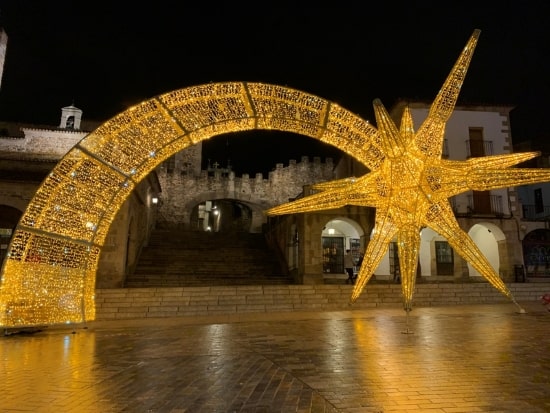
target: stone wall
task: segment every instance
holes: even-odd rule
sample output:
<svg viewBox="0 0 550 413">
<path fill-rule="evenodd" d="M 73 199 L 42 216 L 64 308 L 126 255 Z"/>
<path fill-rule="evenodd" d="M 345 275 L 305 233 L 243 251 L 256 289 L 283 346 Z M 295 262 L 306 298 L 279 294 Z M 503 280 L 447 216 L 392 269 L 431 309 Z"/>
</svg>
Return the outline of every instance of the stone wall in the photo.
<svg viewBox="0 0 550 413">
<path fill-rule="evenodd" d="M 96 289 L 96 320 L 138 319 L 168 317 L 190 317 L 210 315 L 232 315 L 256 313 L 307 311 L 334 311 L 383 307 L 393 307 L 398 308 L 402 306 L 401 285 L 395 284 L 369 284 L 357 301 L 350 307 L 349 302 L 353 285 L 337 285 L 243 286 L 221 287 L 144 288 L 128 289 Z M 416 307 L 475 304 L 511 303 L 509 299 L 487 283 L 434 283 L 417 285 L 413 302 Z M 543 294 L 550 291 L 550 283 L 515 283 L 508 286 L 518 303 L 539 301 Z"/>
<path fill-rule="evenodd" d="M 205 200 L 231 199 L 245 203 L 255 212 L 261 214 L 263 210 L 287 202 L 301 193 L 305 185 L 334 179 L 334 167 L 332 158 L 327 158 L 323 164 L 318 156 L 314 158 L 312 163 L 306 155 L 298 162 L 290 159 L 288 167 L 278 163 L 274 170 L 270 172 L 266 180 L 261 172 L 252 177 L 247 174 L 237 177 L 233 171 L 226 174 L 221 171 L 210 171 L 202 170 L 198 176 L 179 170 L 177 166 L 170 172 L 165 163 L 157 172 L 162 191 L 158 208 L 158 218 L 160 226 L 189 226 L 192 209 Z"/>
<path fill-rule="evenodd" d="M 20 129 L 24 135 L 23 137 L 0 137 L 0 152 L 12 153 L 24 157 L 55 159 L 59 159 L 63 156 L 82 139 L 86 136 L 88 132 L 62 129 L 45 129 L 21 127 Z"/>
<path fill-rule="evenodd" d="M 9 206 L 17 209 L 23 212 L 26 208 L 30 201 L 35 195 L 39 184 L 31 182 L 22 182 L 12 181 L 8 182 L 4 181 L 0 181 L 0 204 Z"/>
</svg>

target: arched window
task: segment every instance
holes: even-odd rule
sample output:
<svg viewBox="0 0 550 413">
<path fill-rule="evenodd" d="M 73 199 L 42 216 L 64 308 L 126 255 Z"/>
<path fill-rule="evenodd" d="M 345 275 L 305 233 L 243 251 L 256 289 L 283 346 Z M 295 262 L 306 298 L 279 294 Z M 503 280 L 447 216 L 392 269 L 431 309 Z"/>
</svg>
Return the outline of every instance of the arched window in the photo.
<svg viewBox="0 0 550 413">
<path fill-rule="evenodd" d="M 67 117 L 65 128 L 66 126 L 66 129 L 74 129 L 75 118 L 74 115 L 72 116 Z"/>
</svg>

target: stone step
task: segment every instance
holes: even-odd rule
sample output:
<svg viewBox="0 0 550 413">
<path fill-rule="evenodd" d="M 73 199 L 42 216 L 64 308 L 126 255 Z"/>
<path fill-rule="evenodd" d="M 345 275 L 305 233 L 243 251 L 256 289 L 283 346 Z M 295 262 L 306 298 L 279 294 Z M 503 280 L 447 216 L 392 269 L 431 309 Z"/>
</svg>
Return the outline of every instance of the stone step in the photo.
<svg viewBox="0 0 550 413">
<path fill-rule="evenodd" d="M 353 289 L 353 285 L 330 285 L 222 286 L 215 288 L 196 286 L 180 288 L 152 288 L 100 289 L 96 290 L 96 320 L 138 319 L 169 317 L 192 317 L 212 315 L 219 317 L 223 315 L 233 316 L 242 314 L 308 311 L 312 312 L 331 311 L 367 310 L 377 307 L 402 309 L 402 293 L 400 284 L 369 284 L 355 303 L 350 307 L 350 299 Z M 510 300 L 488 283 L 439 283 L 437 284 L 417 284 L 414 297 L 415 307 L 454 306 L 460 311 L 460 305 L 484 304 L 511 304 Z M 508 286 L 518 303 L 529 302 L 541 307 L 539 298 L 550 290 L 550 283 L 513 283 Z M 517 311 L 516 307 L 512 305 L 507 311 Z"/>
<path fill-rule="evenodd" d="M 127 277 L 125 287 L 132 288 L 172 286 L 241 285 L 270 285 L 295 284 L 286 270 L 286 264 L 281 264 L 275 251 L 271 250 L 263 234 L 237 233 L 213 233 L 194 231 L 183 231 L 163 229 L 153 231 L 148 245 L 143 249 L 133 274 Z"/>
</svg>

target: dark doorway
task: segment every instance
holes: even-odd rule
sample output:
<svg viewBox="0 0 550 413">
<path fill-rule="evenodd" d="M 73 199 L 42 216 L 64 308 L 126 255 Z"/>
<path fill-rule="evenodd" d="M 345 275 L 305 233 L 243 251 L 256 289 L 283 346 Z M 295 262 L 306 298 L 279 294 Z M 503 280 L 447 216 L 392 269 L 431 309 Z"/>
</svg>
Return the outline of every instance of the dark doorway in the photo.
<svg viewBox="0 0 550 413">
<path fill-rule="evenodd" d="M 191 216 L 192 227 L 198 230 L 217 232 L 249 232 L 252 224 L 252 211 L 250 207 L 240 202 L 230 199 L 218 199 L 208 201 L 198 205 L 193 209 Z"/>
<path fill-rule="evenodd" d="M 454 275 L 454 259 L 453 250 L 451 246 L 445 241 L 435 241 L 436 261 L 436 267 L 437 275 Z"/>
<path fill-rule="evenodd" d="M 332 273 L 339 274 L 344 273 L 344 266 L 343 262 L 344 252 L 344 238 L 340 237 L 322 237 L 323 259 L 323 273 Z"/>
</svg>

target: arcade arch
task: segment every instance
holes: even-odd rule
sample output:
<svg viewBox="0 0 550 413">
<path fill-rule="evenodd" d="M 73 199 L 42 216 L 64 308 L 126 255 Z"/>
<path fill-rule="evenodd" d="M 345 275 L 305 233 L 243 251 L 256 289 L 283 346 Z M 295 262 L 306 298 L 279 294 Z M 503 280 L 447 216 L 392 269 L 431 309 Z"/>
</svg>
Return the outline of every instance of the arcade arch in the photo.
<svg viewBox="0 0 550 413">
<path fill-rule="evenodd" d="M 506 252 L 505 235 L 501 229 L 493 223 L 487 222 L 481 222 L 472 226 L 468 232 L 468 234 L 476 244 L 480 250 L 487 259 L 494 270 L 498 275 L 501 264 L 501 257 L 506 257 Z M 469 277 L 481 277 L 481 274 L 472 267 L 470 263 L 467 263 Z"/>
<path fill-rule="evenodd" d="M 253 212 L 252 208 L 247 204 L 231 199 L 212 199 L 196 205 L 192 210 L 191 215 L 191 221 L 189 227 L 194 229 L 211 232 L 249 232 L 252 226 Z"/>
<path fill-rule="evenodd" d="M 154 168 L 174 154 L 199 142 L 224 133 L 258 129 L 270 129 L 301 134 L 327 143 L 352 156 L 367 167 L 374 170 L 380 161 L 380 150 L 375 138 L 379 132 L 366 121 L 338 105 L 316 96 L 285 87 L 260 83 L 228 82 L 203 85 L 176 90 L 140 103 L 109 120 L 84 138 L 67 153 L 43 182 L 20 219 L 10 243 L 8 256 L 3 265 L 0 289 L 0 325 L 7 327 L 44 324 L 84 322 L 95 318 L 94 292 L 98 260 L 108 232 L 117 212 L 134 189 Z"/>
<path fill-rule="evenodd" d="M 423 228 L 421 232 L 421 241 L 417 274 L 428 280 L 443 280 L 461 277 L 464 260 L 453 251 L 446 239 L 436 232 L 429 228 Z M 472 238 L 483 255 L 486 256 L 493 269 L 498 273 L 501 265 L 505 262 L 507 254 L 506 237 L 503 231 L 493 223 L 487 222 L 480 222 L 472 226 L 467 234 Z M 390 244 L 388 251 L 375 272 L 377 279 L 383 279 L 396 280 L 398 276 L 399 260 L 397 252 L 396 240 Z M 482 276 L 467 262 L 468 277 L 483 280 Z"/>
<path fill-rule="evenodd" d="M 522 244 L 526 275 L 527 277 L 535 280 L 546 279 L 550 279 L 550 230 L 541 228 L 529 232 L 524 238 Z"/>
<path fill-rule="evenodd" d="M 327 222 L 322 231 L 322 248 L 323 274 L 329 274 L 333 273 L 340 274 L 344 274 L 344 257 L 345 251 L 349 249 L 357 263 L 363 251 L 364 253 L 364 232 L 360 225 L 355 221 L 346 217 L 337 217 Z"/>
</svg>

